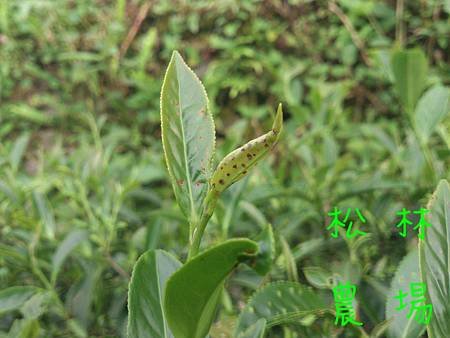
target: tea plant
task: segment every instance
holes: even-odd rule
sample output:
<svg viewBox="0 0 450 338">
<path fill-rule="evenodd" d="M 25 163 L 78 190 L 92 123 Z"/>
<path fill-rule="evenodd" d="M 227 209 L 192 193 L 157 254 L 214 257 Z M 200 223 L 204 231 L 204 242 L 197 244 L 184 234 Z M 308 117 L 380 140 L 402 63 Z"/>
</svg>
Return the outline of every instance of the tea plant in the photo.
<svg viewBox="0 0 450 338">
<path fill-rule="evenodd" d="M 216 309 L 222 298 L 225 280 L 232 270 L 241 263 L 246 264 L 263 276 L 268 273 L 274 256 L 274 238 L 270 224 L 253 240 L 245 238 L 230 239 L 199 252 L 202 237 L 220 196 L 227 188 L 247 175 L 250 169 L 263 159 L 276 144 L 282 132 L 283 118 L 281 103 L 278 107 L 273 125 L 270 131 L 231 152 L 220 161 L 215 170 L 211 170 L 215 141 L 214 123 L 208 105 L 206 93 L 201 83 L 193 72 L 185 63 L 178 52 L 174 52 L 168 66 L 161 92 L 161 127 L 165 158 L 176 199 L 189 225 L 189 247 L 187 260 L 183 265 L 178 258 L 163 250 L 149 250 L 140 257 L 134 268 L 130 284 L 128 301 L 129 313 L 128 337 L 156 337 L 201 338 L 207 336 L 216 314 Z M 332 312 L 321 295 L 302 285 L 294 282 L 279 282 L 268 285 L 257 292 L 242 312 L 236 325 L 235 337 L 261 337 L 266 329 L 276 325 L 304 320 L 309 322 L 318 316 L 324 316 Z"/>
<path fill-rule="evenodd" d="M 244 263 L 263 276 L 269 272 L 274 255 L 274 238 L 270 224 L 254 240 L 245 238 L 229 239 L 200 252 L 200 244 L 206 228 L 221 195 L 228 187 L 240 180 L 259 162 L 265 157 L 278 141 L 282 130 L 283 118 L 280 104 L 270 131 L 231 152 L 220 161 L 215 170 L 211 169 L 215 144 L 215 129 L 205 90 L 193 71 L 188 67 L 178 53 L 174 52 L 168 66 L 161 91 L 161 128 L 165 159 L 176 199 L 189 225 L 189 248 L 186 262 L 182 264 L 178 258 L 163 250 L 149 250 L 140 257 L 134 268 L 130 284 L 128 302 L 129 310 L 128 337 L 155 337 L 202 338 L 208 335 L 219 305 L 223 298 L 224 285 L 227 277 L 240 263 Z M 332 318 L 335 313 L 328 295 L 318 290 L 314 290 L 299 283 L 293 256 L 286 242 L 281 238 L 286 268 L 292 281 L 269 283 L 258 289 L 240 313 L 235 326 L 234 337 L 263 337 L 269 329 L 285 324 L 296 325 L 296 332 L 309 337 L 338 337 L 344 330 L 335 328 Z M 391 297 L 387 299 L 386 319 L 373 328 L 371 337 L 381 337 L 386 331 L 389 337 L 395 337 L 402 332 L 406 332 L 406 337 L 418 337 L 425 330 L 425 326 L 402 320 L 393 310 L 393 292 L 420 275 L 417 269 L 419 256 L 423 280 L 430 284 L 429 294 L 435 304 L 440 304 L 441 310 L 428 327 L 430 337 L 437 331 L 439 337 L 448 333 L 447 323 L 449 303 L 444 296 L 436 295 L 437 287 L 448 280 L 446 270 L 435 251 L 448 252 L 448 241 L 444 237 L 449 221 L 447 216 L 449 187 L 443 180 L 429 205 L 433 212 L 435 227 L 427 231 L 431 242 L 420 241 L 420 255 L 413 250 L 400 266 L 392 282 Z M 315 287 L 329 290 L 345 279 L 343 275 L 330 273 L 318 267 L 309 267 L 304 269 L 305 278 Z M 349 337 L 370 337 L 363 327 L 352 326 L 344 329 Z M 347 242 L 351 253 L 367 239 Z M 436 269 L 441 270 L 444 276 L 440 277 L 432 274 Z"/>
<path fill-rule="evenodd" d="M 189 225 L 189 251 L 186 263 L 182 265 L 177 258 L 162 250 L 147 251 L 137 262 L 132 277 L 129 294 L 129 322 L 128 333 L 130 337 L 168 337 L 173 334 L 176 338 L 187 337 L 205 337 L 208 333 L 215 314 L 215 310 L 222 294 L 224 282 L 228 274 L 241 262 L 254 266 L 257 271 L 263 274 L 268 272 L 273 252 L 273 236 L 270 227 L 262 234 L 261 243 L 248 239 L 230 239 L 199 253 L 201 240 L 208 222 L 214 211 L 217 201 L 224 190 L 248 174 L 249 170 L 265 157 L 277 142 L 282 131 L 283 118 L 281 103 L 278 107 L 272 128 L 269 132 L 251 141 L 227 155 L 217 166 L 216 171 L 211 170 L 215 141 L 214 123 L 208 105 L 207 95 L 201 83 L 191 69 L 187 66 L 178 52 L 174 52 L 167 69 L 161 92 L 161 127 L 165 158 L 176 199 Z"/>
<path fill-rule="evenodd" d="M 190 227 L 173 196 L 165 166 L 160 131 L 160 92 L 165 70 L 174 48 L 183 49 L 183 56 L 199 73 L 208 91 L 209 104 L 213 113 L 218 145 L 214 153 L 218 161 L 244 141 L 265 132 L 264 123 L 269 123 L 270 107 L 281 101 L 286 104 L 283 137 L 273 156 L 259 164 L 252 177 L 246 177 L 222 192 L 201 241 L 200 252 L 214 241 L 218 243 L 232 237 L 250 237 L 263 249 L 273 226 L 275 257 L 269 273 L 258 276 L 254 270 L 266 269 L 270 254 L 240 265 L 228 276 L 210 332 L 210 337 L 230 337 L 235 327 L 263 329 L 269 337 L 362 337 L 365 333 L 359 329 L 335 327 L 333 315 L 320 311 L 288 321 L 283 311 L 293 316 L 294 307 L 272 301 L 273 309 L 266 306 L 279 287 L 281 295 L 295 282 L 294 290 L 305 290 L 294 304 L 319 301 L 331 308 L 331 279 L 351 280 L 358 288 L 354 307 L 365 331 L 389 337 L 421 338 L 428 334 L 413 330 L 400 312 L 385 312 L 392 276 L 402 278 L 403 265 L 414 275 L 419 263 L 410 252 L 416 247 L 417 237 L 398 238 L 394 214 L 403 207 L 412 210 L 426 205 L 426 199 L 441 178 L 450 179 L 450 118 L 448 107 L 450 10 L 449 1 L 206 1 L 187 2 L 127 0 L 99 1 L 89 0 L 30 1 L 12 0 L 0 2 L 0 337 L 126 337 L 128 316 L 127 295 L 131 272 L 139 256 L 150 249 L 161 248 L 187 258 Z M 326 211 L 333 207 L 359 207 L 367 219 L 367 236 L 360 240 L 331 239 L 325 231 Z M 432 273 L 445 261 L 426 259 Z M 396 316 L 383 334 L 383 320 Z M 437 254 L 446 248 L 433 242 Z M 435 284 L 445 286 L 445 278 Z"/>
</svg>

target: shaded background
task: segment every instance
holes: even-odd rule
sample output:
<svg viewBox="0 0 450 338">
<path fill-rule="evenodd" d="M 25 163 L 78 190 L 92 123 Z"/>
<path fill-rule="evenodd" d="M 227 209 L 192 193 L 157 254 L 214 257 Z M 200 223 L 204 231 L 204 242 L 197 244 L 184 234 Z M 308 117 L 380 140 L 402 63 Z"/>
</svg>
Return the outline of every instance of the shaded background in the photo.
<svg viewBox="0 0 450 338">
<path fill-rule="evenodd" d="M 275 152 L 244 181 L 236 185 L 225 195 L 209 225 L 205 241 L 209 244 L 228 237 L 253 236 L 269 221 L 279 238 L 284 238 L 298 267 L 298 277 L 291 275 L 281 245 L 271 279 L 296 279 L 306 283 L 301 267 L 314 265 L 347 272 L 358 283 L 361 294 L 376 294 L 361 312 L 366 326 L 370 328 L 384 319 L 385 294 L 377 291 L 387 288 L 397 265 L 409 247 L 416 245 L 416 234 L 412 231 L 405 240 L 397 235 L 397 211 L 403 207 L 413 210 L 423 206 L 440 178 L 450 178 L 450 123 L 448 115 L 436 126 L 425 145 L 418 140 L 394 87 L 390 61 L 393 50 L 418 46 L 426 55 L 429 66 L 424 87 L 450 84 L 449 49 L 449 1 L 394 1 L 343 0 L 339 1 L 173 1 L 15 0 L 0 2 L 0 289 L 24 284 L 47 290 L 24 311 L 0 309 L 0 335 L 28 332 L 24 337 L 119 337 L 125 335 L 127 285 L 133 264 L 141 253 L 156 246 L 185 256 L 188 227 L 174 200 L 163 159 L 159 120 L 159 95 L 165 68 L 174 48 L 179 51 L 205 84 L 217 128 L 217 161 L 234 148 L 267 130 L 279 100 L 285 105 L 285 132 Z M 334 206 L 360 209 L 367 220 L 364 230 L 371 233 L 360 245 L 346 245 L 345 239 L 329 239 L 327 213 Z M 230 282 L 230 291 L 221 311 L 228 316 L 214 328 L 227 333 L 226 320 L 233 319 L 247 294 L 261 282 L 239 272 Z"/>
</svg>

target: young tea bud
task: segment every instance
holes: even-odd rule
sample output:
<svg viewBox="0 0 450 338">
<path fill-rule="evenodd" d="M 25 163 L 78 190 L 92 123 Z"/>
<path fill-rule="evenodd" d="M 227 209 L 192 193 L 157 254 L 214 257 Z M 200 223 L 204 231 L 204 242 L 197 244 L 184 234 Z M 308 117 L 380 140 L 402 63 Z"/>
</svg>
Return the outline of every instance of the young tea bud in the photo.
<svg viewBox="0 0 450 338">
<path fill-rule="evenodd" d="M 210 189 L 217 194 L 219 194 L 232 184 L 244 177 L 254 165 L 255 165 L 271 150 L 278 140 L 282 130 L 283 118 L 282 106 L 280 102 L 278 107 L 276 116 L 271 130 L 267 133 L 255 139 L 250 141 L 246 144 L 228 154 L 218 165 L 210 181 L 211 184 Z"/>
</svg>

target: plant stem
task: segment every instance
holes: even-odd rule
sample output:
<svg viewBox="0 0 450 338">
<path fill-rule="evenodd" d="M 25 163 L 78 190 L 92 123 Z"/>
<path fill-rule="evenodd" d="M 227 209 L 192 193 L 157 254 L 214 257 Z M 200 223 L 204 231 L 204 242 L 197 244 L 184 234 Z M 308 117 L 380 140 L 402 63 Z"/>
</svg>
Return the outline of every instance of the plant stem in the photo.
<svg viewBox="0 0 450 338">
<path fill-rule="evenodd" d="M 404 29 L 404 23 L 403 19 L 404 11 L 404 0 L 397 0 L 396 7 L 396 42 L 401 49 L 404 45 L 405 40 Z"/>
<path fill-rule="evenodd" d="M 195 224 L 194 224 L 190 240 L 191 245 L 190 246 L 188 254 L 188 261 L 194 257 L 198 253 L 202 237 L 207 224 L 213 213 L 218 199 L 218 195 L 214 192 L 210 190 L 207 195 L 205 199 L 205 204 L 200 220 Z"/>
</svg>

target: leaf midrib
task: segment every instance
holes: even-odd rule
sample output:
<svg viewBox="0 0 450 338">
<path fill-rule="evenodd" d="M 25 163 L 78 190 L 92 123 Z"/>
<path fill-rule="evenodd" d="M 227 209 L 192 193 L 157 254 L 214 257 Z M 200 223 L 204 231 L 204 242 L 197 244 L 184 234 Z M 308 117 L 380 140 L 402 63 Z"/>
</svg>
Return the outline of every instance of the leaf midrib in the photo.
<svg viewBox="0 0 450 338">
<path fill-rule="evenodd" d="M 162 305 L 163 303 L 161 285 L 161 283 L 159 271 L 158 257 L 156 256 L 160 253 L 157 251 L 156 251 L 154 256 L 155 262 L 156 272 L 155 270 L 157 281 L 157 285 L 159 297 L 160 307 L 162 315 L 163 323 L 163 333 L 165 338 L 167 337 L 166 320 L 163 307 Z"/>
<path fill-rule="evenodd" d="M 192 218 L 195 218 L 196 214 L 195 210 L 194 201 L 192 190 L 191 177 L 188 165 L 187 149 L 186 138 L 183 121 L 183 113 L 181 96 L 180 95 L 181 91 L 181 87 L 179 79 L 179 72 L 178 65 L 180 56 L 175 56 L 175 68 L 177 79 L 179 108 L 180 112 L 179 117 L 180 121 L 182 137 L 183 145 L 184 165 L 185 163 L 186 179 L 188 188 L 189 200 L 191 208 L 190 222 L 192 222 Z"/>
</svg>

